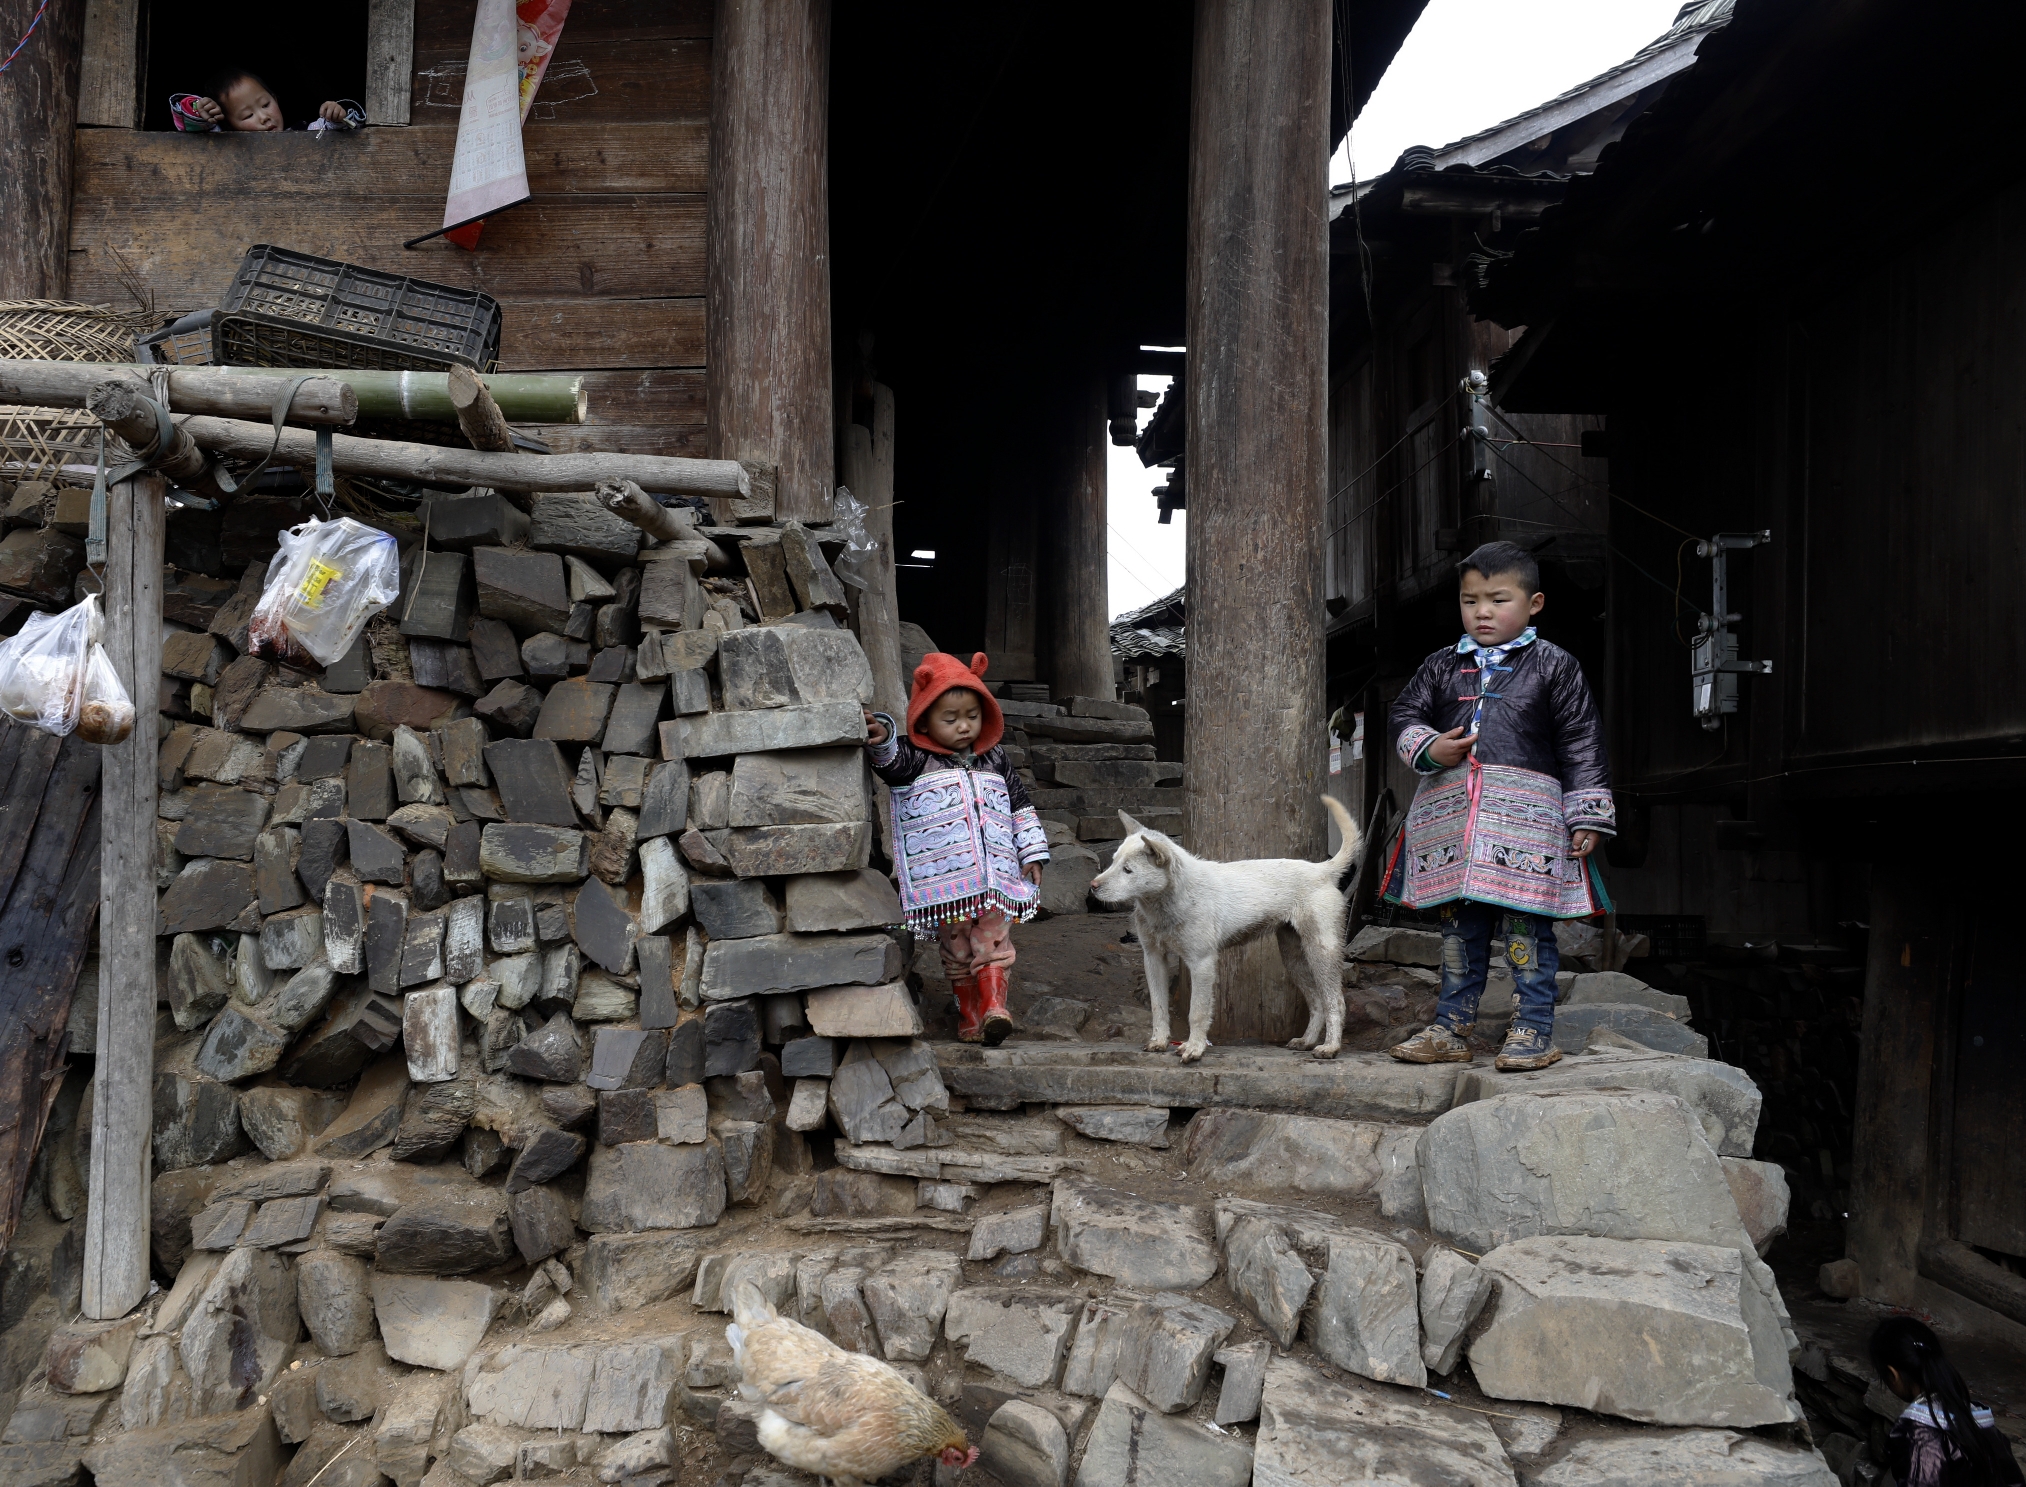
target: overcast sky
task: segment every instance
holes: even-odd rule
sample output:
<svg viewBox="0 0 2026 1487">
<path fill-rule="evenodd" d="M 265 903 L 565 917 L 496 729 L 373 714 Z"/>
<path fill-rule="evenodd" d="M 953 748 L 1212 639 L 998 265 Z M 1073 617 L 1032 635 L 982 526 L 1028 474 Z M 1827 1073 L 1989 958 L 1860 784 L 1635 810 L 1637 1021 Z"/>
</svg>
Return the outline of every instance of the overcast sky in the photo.
<svg viewBox="0 0 2026 1487">
<path fill-rule="evenodd" d="M 1382 175 L 1411 144 L 1440 147 L 1516 115 L 1626 60 L 1670 27 L 1682 0 L 1431 0 L 1331 165 L 1331 182 Z M 1130 449 L 1113 447 L 1109 466 L 1110 606 L 1114 615 L 1141 606 L 1183 583 L 1185 513 L 1177 512 L 1169 526 L 1159 526 L 1151 489 L 1166 482 L 1166 471 L 1143 469 Z M 1141 387 L 1158 391 L 1166 386 L 1165 378 L 1141 378 Z"/>
</svg>

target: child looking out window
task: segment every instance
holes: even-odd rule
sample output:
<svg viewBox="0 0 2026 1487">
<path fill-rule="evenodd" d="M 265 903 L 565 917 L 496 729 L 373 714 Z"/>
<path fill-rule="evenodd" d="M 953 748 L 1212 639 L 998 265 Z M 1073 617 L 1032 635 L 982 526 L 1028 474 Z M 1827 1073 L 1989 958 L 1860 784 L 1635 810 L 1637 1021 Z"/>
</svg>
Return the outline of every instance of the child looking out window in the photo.
<svg viewBox="0 0 2026 1487">
<path fill-rule="evenodd" d="M 287 128 L 281 106 L 260 77 L 240 67 L 223 68 L 211 78 L 204 94 L 175 94 L 171 99 L 171 112 L 178 129 L 187 132 L 214 130 L 230 132 L 280 132 Z M 306 125 L 310 130 L 351 129 L 365 122 L 364 110 L 352 100 L 327 100 L 320 105 L 317 118 Z"/>
</svg>

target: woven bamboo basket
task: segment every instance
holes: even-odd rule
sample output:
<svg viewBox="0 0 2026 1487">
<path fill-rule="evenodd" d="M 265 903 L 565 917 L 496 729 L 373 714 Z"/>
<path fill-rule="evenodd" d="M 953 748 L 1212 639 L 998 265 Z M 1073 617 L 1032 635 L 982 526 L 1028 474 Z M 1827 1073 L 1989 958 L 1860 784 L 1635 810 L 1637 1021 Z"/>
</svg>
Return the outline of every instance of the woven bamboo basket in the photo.
<svg viewBox="0 0 2026 1487">
<path fill-rule="evenodd" d="M 100 362 L 133 362 L 136 336 L 153 325 L 147 314 L 114 311 L 102 306 L 55 301 L 0 301 L 0 358 Z M 63 466 L 93 466 L 98 450 L 99 421 L 84 411 L 0 405 L 0 479 L 17 482 L 41 479 L 89 484 L 89 476 L 64 476 Z"/>
</svg>

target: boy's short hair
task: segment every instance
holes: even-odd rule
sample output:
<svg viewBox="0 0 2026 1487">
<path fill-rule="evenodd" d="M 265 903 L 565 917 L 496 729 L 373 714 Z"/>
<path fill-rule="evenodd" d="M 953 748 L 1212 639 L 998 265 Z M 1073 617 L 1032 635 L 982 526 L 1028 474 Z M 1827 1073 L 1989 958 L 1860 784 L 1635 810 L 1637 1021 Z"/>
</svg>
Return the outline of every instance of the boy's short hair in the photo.
<svg viewBox="0 0 2026 1487">
<path fill-rule="evenodd" d="M 1493 541 L 1480 546 L 1455 565 L 1459 583 L 1469 571 L 1476 571 L 1488 579 L 1503 575 L 1515 576 L 1529 595 L 1541 592 L 1538 563 L 1533 555 L 1515 544 L 1504 541 Z"/>
<path fill-rule="evenodd" d="M 265 89 L 264 80 L 248 69 L 235 65 L 223 65 L 214 70 L 209 76 L 205 84 L 204 93 L 223 107 L 226 93 L 242 81 L 250 80 Z"/>
</svg>

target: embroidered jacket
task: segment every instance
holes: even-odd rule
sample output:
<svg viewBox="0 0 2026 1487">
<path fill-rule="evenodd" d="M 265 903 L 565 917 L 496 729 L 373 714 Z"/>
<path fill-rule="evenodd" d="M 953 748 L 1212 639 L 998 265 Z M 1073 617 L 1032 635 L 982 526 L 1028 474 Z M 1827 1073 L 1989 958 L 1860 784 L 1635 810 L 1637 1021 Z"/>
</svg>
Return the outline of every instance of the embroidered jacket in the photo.
<svg viewBox="0 0 2026 1487">
<path fill-rule="evenodd" d="M 1885 1464 L 1900 1487 L 2016 1487 L 2023 1482 L 2007 1441 L 1995 1428 L 1995 1417 L 1990 1409 L 1973 1405 L 1972 1418 L 1978 1431 L 1993 1439 L 2000 1460 L 2006 1464 L 2003 1474 L 1995 1478 L 1967 1458 L 1925 1397 L 1907 1406 L 1892 1427 L 1886 1441 Z"/>
<path fill-rule="evenodd" d="M 1391 706 L 1389 722 L 1397 755 L 1423 777 L 1389 860 L 1384 896 L 1415 908 L 1466 899 L 1559 918 L 1588 917 L 1610 907 L 1594 867 L 1570 854 L 1572 831 L 1583 829 L 1615 835 L 1615 804 L 1610 790 L 1601 719 L 1576 658 L 1529 630 L 1505 646 L 1485 649 L 1469 637 L 1428 657 Z M 1427 747 L 1442 734 L 1459 726 L 1479 734 L 1469 759 L 1445 770 L 1430 759 Z"/>
<path fill-rule="evenodd" d="M 1025 787 L 999 744 L 978 755 L 945 755 L 922 749 L 905 736 L 889 715 L 877 714 L 889 734 L 884 743 L 867 745 L 874 772 L 890 787 L 896 873 L 905 924 L 919 932 L 932 933 L 939 922 L 972 918 L 990 906 L 1021 922 L 1033 917 L 1040 891 L 1022 875 L 1022 866 L 1049 860 L 1046 836 Z"/>
</svg>

